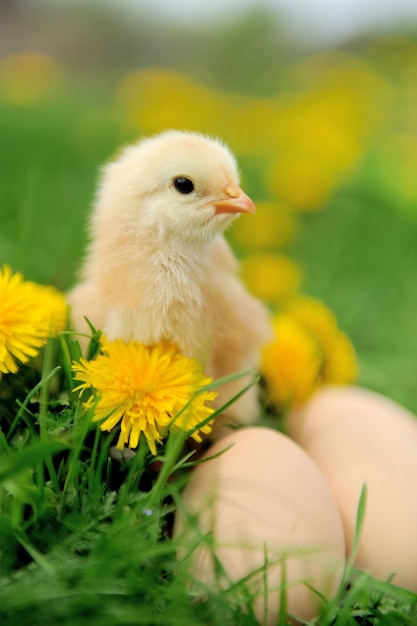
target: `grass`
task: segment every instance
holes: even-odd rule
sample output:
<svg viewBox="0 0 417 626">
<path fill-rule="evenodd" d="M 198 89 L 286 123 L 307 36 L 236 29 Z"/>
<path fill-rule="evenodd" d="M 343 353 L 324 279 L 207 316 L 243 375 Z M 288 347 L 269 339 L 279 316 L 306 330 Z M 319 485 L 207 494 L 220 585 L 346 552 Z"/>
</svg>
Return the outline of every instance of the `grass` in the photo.
<svg viewBox="0 0 417 626">
<path fill-rule="evenodd" d="M 57 381 L 55 363 L 60 361 L 63 371 L 68 365 L 52 341 L 46 349 L 51 368 L 31 394 L 20 404 L 18 424 L 15 419 L 7 430 L 13 413 L 2 418 L 3 431 L 0 437 L 0 495 L 1 499 L 0 544 L 1 553 L 0 608 L 1 624 L 42 625 L 62 622 L 68 626 L 82 623 L 131 625 L 232 624 L 253 625 L 257 623 L 252 609 L 253 595 L 249 578 L 233 584 L 223 593 L 207 592 L 203 601 L 194 604 L 189 594 L 189 579 L 185 559 L 177 560 L 180 542 L 171 537 L 173 513 L 188 475 L 190 458 L 183 450 L 186 433 L 171 433 L 155 459 L 144 447 L 123 466 L 108 453 L 115 440 L 115 436 L 102 434 L 86 415 L 75 396 L 68 406 L 56 400 L 66 386 L 64 375 Z M 365 490 L 358 505 L 358 517 L 353 552 L 346 566 L 344 578 L 337 596 L 325 606 L 322 616 L 310 624 L 346 626 L 380 624 L 414 624 L 417 617 L 417 598 L 413 593 L 373 579 L 368 575 L 352 568 L 366 504 Z M 17 374 L 20 389 L 30 382 L 32 368 L 26 367 Z M 42 407 L 37 401 L 43 388 L 50 394 Z M 277 624 L 287 624 L 287 614 L 281 611 Z M 155 472 L 155 461 L 162 466 Z"/>
<path fill-rule="evenodd" d="M 189 469 L 189 459 L 182 456 L 182 441 L 170 436 L 158 455 L 164 471 L 155 473 L 154 458 L 143 450 L 123 466 L 108 454 L 115 437 L 102 435 L 84 416 L 77 399 L 70 394 L 70 405 L 62 401 L 69 385 L 68 355 L 75 347 L 65 339 L 48 347 L 45 368 L 23 368 L 17 376 L 0 381 L 0 509 L 1 578 L 0 583 L 0 618 L 2 625 L 85 624 L 104 625 L 167 625 L 256 624 L 249 586 L 243 581 L 220 594 L 211 593 L 199 604 L 189 598 L 187 570 L 177 558 L 178 543 L 171 538 L 172 516 Z M 417 219 L 380 195 L 378 180 L 367 175 L 365 162 L 362 177 L 340 189 L 325 212 L 303 216 L 300 234 L 289 250 L 304 271 L 303 291 L 323 299 L 334 311 L 357 348 L 361 369 L 359 383 L 381 391 L 417 412 L 416 379 L 417 336 L 414 331 L 417 296 L 415 285 Z M 86 109 L 93 108 L 106 96 L 85 90 L 60 101 L 19 109 L 3 103 L 0 108 L 0 162 L 3 182 L 0 188 L 0 264 L 6 262 L 29 278 L 67 289 L 72 284 L 85 241 L 85 217 L 94 192 L 97 168 L 120 144 L 131 138 L 115 119 L 85 129 L 79 122 Z M 350 561 L 339 593 L 315 623 L 324 626 L 410 625 L 417 623 L 417 596 L 354 569 Z M 359 504 L 357 533 L 363 512 L 364 500 Z M 280 614 L 279 624 L 287 624 L 287 614 Z"/>
</svg>

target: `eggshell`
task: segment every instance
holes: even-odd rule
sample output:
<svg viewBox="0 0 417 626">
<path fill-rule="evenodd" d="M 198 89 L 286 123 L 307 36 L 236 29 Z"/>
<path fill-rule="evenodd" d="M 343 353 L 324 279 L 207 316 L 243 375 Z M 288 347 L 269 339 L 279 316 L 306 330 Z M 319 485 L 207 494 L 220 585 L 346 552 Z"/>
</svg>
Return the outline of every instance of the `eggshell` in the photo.
<svg viewBox="0 0 417 626">
<path fill-rule="evenodd" d="M 376 578 L 385 579 L 394 574 L 393 583 L 417 592 L 417 418 L 404 408 L 383 396 L 365 389 L 354 387 L 330 387 L 321 390 L 300 410 L 291 415 L 288 422 L 288 432 L 304 449 L 318 465 L 326 477 L 341 512 L 348 552 L 352 546 L 358 503 L 362 486 L 366 481 L 367 487 L 367 503 L 364 524 L 356 564 L 360 568 L 371 572 Z"/>
<path fill-rule="evenodd" d="M 345 550 L 343 530 L 339 512 L 325 480 L 318 468 L 303 450 L 289 438 L 271 429 L 263 427 L 246 427 L 226 436 L 207 451 L 203 459 L 207 461 L 196 466 L 184 491 L 175 520 L 174 536 L 179 537 L 181 546 L 189 546 L 190 572 L 196 582 L 194 592 L 204 594 L 204 589 L 219 590 L 257 571 L 254 575 L 247 579 L 247 584 L 254 597 L 254 612 L 262 624 L 276 624 L 280 604 L 280 589 L 286 584 L 288 612 L 307 620 L 314 618 L 320 611 L 320 598 L 305 583 L 309 585 L 326 597 L 333 597 L 340 584 L 345 562 Z M 224 569 L 222 575 L 215 563 L 215 557 Z M 207 459 L 222 452 L 217 458 Z"/>
</svg>

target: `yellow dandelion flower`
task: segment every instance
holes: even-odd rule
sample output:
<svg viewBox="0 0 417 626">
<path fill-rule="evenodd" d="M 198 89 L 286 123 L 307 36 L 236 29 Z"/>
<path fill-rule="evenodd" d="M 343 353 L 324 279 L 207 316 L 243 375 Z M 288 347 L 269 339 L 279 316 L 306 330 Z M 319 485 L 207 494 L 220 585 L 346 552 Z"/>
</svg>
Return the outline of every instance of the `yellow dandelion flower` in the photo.
<svg viewBox="0 0 417 626">
<path fill-rule="evenodd" d="M 301 280 L 301 272 L 298 266 L 290 259 L 283 255 L 269 253 L 271 254 L 254 254 L 247 257 L 242 261 L 241 267 L 242 277 L 248 288 L 253 294 L 265 302 L 272 304 L 278 303 L 295 294 L 299 288 Z"/>
<path fill-rule="evenodd" d="M 151 452 L 156 455 L 156 443 L 161 443 L 163 432 L 168 428 L 190 431 L 209 418 L 215 409 L 205 404 L 215 399 L 217 393 L 210 391 L 199 391 L 212 380 L 204 376 L 199 363 L 182 355 L 175 346 L 162 345 L 146 346 L 138 342 L 127 343 L 121 340 L 109 341 L 102 337 L 102 351 L 94 361 L 81 360 L 73 365 L 76 380 L 81 383 L 76 389 L 82 393 L 84 389 L 90 389 L 93 393 L 84 405 L 88 409 L 94 407 L 94 421 L 103 421 L 100 426 L 101 430 L 111 431 L 120 421 L 121 430 L 117 445 L 120 450 L 126 445 L 136 449 L 142 433 L 146 439 Z M 210 422 L 199 427 L 199 431 L 207 434 L 212 430 Z M 201 442 L 201 435 L 196 431 L 191 435 L 196 441 Z"/>
<path fill-rule="evenodd" d="M 25 363 L 32 357 L 36 356 L 39 350 L 46 342 L 48 337 L 56 334 L 66 326 L 67 306 L 64 295 L 54 288 L 37 284 L 30 281 L 25 281 L 20 273 L 13 273 L 9 266 L 4 266 L 0 271 L 0 375 L 7 373 L 15 373 L 18 369 L 18 362 Z"/>
<path fill-rule="evenodd" d="M 317 381 L 321 364 L 316 344 L 313 339 L 300 324 L 288 316 L 283 314 L 276 317 L 274 321 L 275 339 L 263 348 L 261 363 L 261 372 L 267 386 L 268 399 L 271 404 L 283 411 L 306 400 L 315 386 Z"/>
<path fill-rule="evenodd" d="M 337 321 L 333 312 L 329 309 L 320 301 L 307 296 L 300 295 L 294 298 L 287 304 L 286 311 L 291 317 L 297 321 L 313 335 L 319 338 L 321 342 L 326 342 L 327 337 L 337 329 Z"/>
<path fill-rule="evenodd" d="M 322 384 L 350 384 L 357 378 L 358 372 L 357 360 L 354 348 L 349 338 L 339 329 L 336 317 L 322 302 L 306 296 L 298 296 L 291 301 L 287 308 L 287 313 L 304 327 L 315 340 L 321 353 L 321 361 L 320 380 Z"/>
<path fill-rule="evenodd" d="M 352 384 L 357 376 L 357 362 L 354 348 L 348 337 L 339 329 L 334 315 L 322 302 L 303 296 L 294 297 L 283 313 L 277 314 L 274 321 L 275 337 L 273 341 L 266 345 L 262 353 L 261 371 L 266 384 L 267 396 L 271 404 L 282 411 L 306 401 L 311 394 L 319 387 L 326 384 Z"/>
</svg>

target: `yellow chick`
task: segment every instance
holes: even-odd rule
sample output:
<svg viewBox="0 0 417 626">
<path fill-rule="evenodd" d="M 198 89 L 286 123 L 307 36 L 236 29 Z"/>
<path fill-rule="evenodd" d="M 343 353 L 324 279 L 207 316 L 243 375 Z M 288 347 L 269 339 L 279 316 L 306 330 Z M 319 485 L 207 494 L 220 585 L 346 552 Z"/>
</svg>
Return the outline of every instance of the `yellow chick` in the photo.
<svg viewBox="0 0 417 626">
<path fill-rule="evenodd" d="M 184 355 L 195 358 L 204 364 L 206 374 L 214 379 L 260 366 L 260 349 L 272 336 L 268 311 L 260 301 L 250 295 L 237 275 L 238 263 L 222 234 L 239 213 L 255 213 L 255 205 L 239 186 L 239 174 L 234 156 L 221 142 L 198 134 L 171 130 L 129 146 L 112 162 L 105 166 L 90 223 L 90 240 L 80 282 L 69 294 L 74 328 L 80 331 L 87 330 L 84 315 L 110 339 L 138 340 L 146 344 L 167 341 L 175 343 Z M 225 411 L 225 416 L 244 424 L 256 422 L 259 416 L 258 391 L 253 387 Z M 248 383 L 243 379 L 218 388 L 219 396 L 217 403 L 220 407 Z"/>
</svg>

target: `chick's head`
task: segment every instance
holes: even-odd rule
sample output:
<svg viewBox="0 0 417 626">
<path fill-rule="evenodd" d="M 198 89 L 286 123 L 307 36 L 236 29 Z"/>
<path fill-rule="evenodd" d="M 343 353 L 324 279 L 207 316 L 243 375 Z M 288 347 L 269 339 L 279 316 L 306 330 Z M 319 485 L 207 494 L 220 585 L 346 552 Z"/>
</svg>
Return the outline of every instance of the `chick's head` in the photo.
<svg viewBox="0 0 417 626">
<path fill-rule="evenodd" d="M 239 176 L 236 160 L 228 148 L 218 141 L 199 134 L 176 131 L 167 131 L 159 135 L 141 141 L 124 149 L 117 159 L 105 167 L 96 205 L 96 219 L 108 222 L 113 218 L 123 227 L 151 234 L 162 242 L 171 238 L 198 243 L 209 240 L 224 229 L 239 213 L 255 213 L 255 205 L 239 186 Z"/>
</svg>

